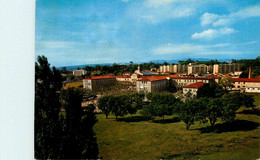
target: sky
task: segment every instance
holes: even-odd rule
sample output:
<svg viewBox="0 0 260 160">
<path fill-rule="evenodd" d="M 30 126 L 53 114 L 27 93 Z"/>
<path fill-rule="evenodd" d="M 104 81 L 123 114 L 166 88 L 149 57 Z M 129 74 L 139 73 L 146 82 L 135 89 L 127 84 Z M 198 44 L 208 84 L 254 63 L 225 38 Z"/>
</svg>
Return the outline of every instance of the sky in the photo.
<svg viewBox="0 0 260 160">
<path fill-rule="evenodd" d="M 62 66 L 92 64 L 109 63 L 148 62 L 152 60 L 170 60 L 192 58 L 223 59 L 248 59 L 255 58 L 260 55 L 260 0 L 163 0 L 36 0 L 36 27 L 35 48 L 36 56 L 41 55 L 46 56 L 51 64 L 58 67 Z"/>
</svg>

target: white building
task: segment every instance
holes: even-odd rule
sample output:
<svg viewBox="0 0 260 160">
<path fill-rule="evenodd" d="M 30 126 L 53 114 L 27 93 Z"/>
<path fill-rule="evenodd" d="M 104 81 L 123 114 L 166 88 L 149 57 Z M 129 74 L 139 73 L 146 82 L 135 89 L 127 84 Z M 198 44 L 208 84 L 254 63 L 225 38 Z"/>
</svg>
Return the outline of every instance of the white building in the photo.
<svg viewBox="0 0 260 160">
<path fill-rule="evenodd" d="M 184 86 L 183 89 L 183 94 L 187 94 L 189 92 L 194 96 L 198 95 L 197 94 L 198 89 L 204 85 L 206 83 L 202 82 L 198 82 L 196 83 L 191 84 L 187 86 Z"/>
<path fill-rule="evenodd" d="M 85 70 L 74 70 L 73 73 L 74 76 L 81 76 L 86 74 L 88 72 Z"/>
</svg>

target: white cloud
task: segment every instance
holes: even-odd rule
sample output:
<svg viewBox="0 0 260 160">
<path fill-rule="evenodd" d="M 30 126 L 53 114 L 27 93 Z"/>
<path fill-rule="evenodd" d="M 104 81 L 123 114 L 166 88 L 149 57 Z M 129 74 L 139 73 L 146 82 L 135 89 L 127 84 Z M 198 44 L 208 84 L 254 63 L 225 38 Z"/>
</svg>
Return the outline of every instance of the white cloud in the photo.
<svg viewBox="0 0 260 160">
<path fill-rule="evenodd" d="M 252 6 L 244 8 L 236 12 L 231 13 L 228 15 L 219 15 L 211 13 L 204 13 L 201 17 L 201 26 L 204 26 L 211 25 L 215 27 L 220 26 L 228 26 L 228 25 L 233 23 L 238 20 L 240 20 L 246 18 L 255 17 L 259 17 L 260 15 L 260 6 L 258 5 L 254 6 Z"/>
<path fill-rule="evenodd" d="M 231 34 L 236 32 L 233 28 L 229 28 L 225 27 L 227 28 L 223 28 L 219 30 L 220 34 L 226 35 L 227 34 Z"/>
<path fill-rule="evenodd" d="M 201 25 L 204 26 L 211 24 L 219 17 L 218 15 L 209 13 L 207 13 L 207 12 L 203 14 L 200 19 L 201 19 Z"/>
<path fill-rule="evenodd" d="M 210 49 L 217 48 L 225 47 L 231 45 L 228 43 L 224 43 L 209 45 L 205 45 L 195 44 L 188 43 L 184 44 L 168 44 L 152 49 L 152 53 L 155 54 L 159 55 L 170 54 L 175 54 L 192 53 L 206 53 L 210 51 Z"/>
<path fill-rule="evenodd" d="M 197 33 L 197 32 L 192 35 L 191 38 L 194 39 L 211 39 L 215 38 L 218 34 L 218 31 L 213 29 L 209 29 L 207 30 L 206 30 L 200 33 Z"/>
<path fill-rule="evenodd" d="M 195 0 L 147 0 L 143 3 L 148 7 L 155 7 L 155 8 L 167 5 L 181 3 L 185 3 L 189 2 L 190 3 L 195 2 Z"/>
<path fill-rule="evenodd" d="M 171 20 L 179 18 L 183 18 L 191 16 L 194 14 L 198 6 L 198 4 L 194 2 L 197 0 L 146 0 L 141 4 L 143 5 L 136 4 L 129 7 L 127 11 L 127 16 L 133 19 L 137 22 L 143 22 L 152 24 L 156 24 L 161 23 L 165 21 Z"/>
<path fill-rule="evenodd" d="M 127 3 L 129 0 L 120 0 L 123 2 Z"/>
<path fill-rule="evenodd" d="M 220 19 L 216 21 L 211 24 L 215 27 L 220 26 L 225 26 L 229 25 L 232 21 L 232 19 Z"/>
<path fill-rule="evenodd" d="M 258 5 L 254 6 L 247 7 L 237 12 L 230 15 L 230 16 L 239 17 L 243 18 L 256 17 L 260 16 L 260 6 Z"/>
<path fill-rule="evenodd" d="M 225 27 L 226 28 L 222 28 L 218 30 L 214 29 L 209 29 L 202 32 L 201 33 L 197 33 L 197 32 L 192 35 L 191 38 L 194 39 L 204 39 L 208 40 L 213 39 L 222 35 L 226 35 L 231 34 L 236 32 L 233 28 L 229 28 Z"/>
</svg>

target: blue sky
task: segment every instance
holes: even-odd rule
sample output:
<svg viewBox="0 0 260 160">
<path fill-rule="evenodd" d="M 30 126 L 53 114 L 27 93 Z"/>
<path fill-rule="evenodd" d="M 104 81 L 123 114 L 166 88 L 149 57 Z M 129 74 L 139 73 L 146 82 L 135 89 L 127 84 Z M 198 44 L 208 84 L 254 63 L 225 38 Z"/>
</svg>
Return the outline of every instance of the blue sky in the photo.
<svg viewBox="0 0 260 160">
<path fill-rule="evenodd" d="M 220 59 L 229 58 L 234 59 L 251 58 L 255 58 L 260 55 L 260 0 L 163 0 L 36 0 L 36 55 L 45 55 L 51 64 L 57 66 L 104 63 L 117 63 L 133 61 L 134 63 L 155 60 L 168 60 L 188 58 L 199 58 Z"/>
</svg>

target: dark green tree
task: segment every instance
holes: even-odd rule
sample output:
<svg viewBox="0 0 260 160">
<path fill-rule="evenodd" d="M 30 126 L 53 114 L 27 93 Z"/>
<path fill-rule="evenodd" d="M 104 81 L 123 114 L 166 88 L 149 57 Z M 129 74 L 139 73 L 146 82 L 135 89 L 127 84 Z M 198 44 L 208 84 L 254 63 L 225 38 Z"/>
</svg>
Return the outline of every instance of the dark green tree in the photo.
<svg viewBox="0 0 260 160">
<path fill-rule="evenodd" d="M 35 125 L 34 131 L 35 141 L 35 158 L 37 159 L 60 158 L 61 152 L 60 154 L 61 143 L 62 127 L 59 116 L 60 109 L 61 105 L 59 101 L 59 91 L 62 85 L 60 80 L 61 78 L 59 71 L 54 68 L 51 71 L 47 58 L 44 56 L 37 56 L 37 63 L 35 63 L 35 121 L 34 125 Z"/>
<path fill-rule="evenodd" d="M 65 115 L 64 124 L 63 128 L 64 132 L 62 144 L 62 148 L 63 158 L 70 159 L 94 159 L 98 158 L 98 146 L 96 140 L 95 133 L 93 127 L 97 121 L 96 117 L 94 113 L 94 106 L 92 105 L 87 106 L 87 110 L 84 112 L 81 106 L 82 98 L 84 93 L 79 89 L 74 88 L 70 88 L 61 92 L 61 96 L 62 106 L 65 110 Z"/>
<path fill-rule="evenodd" d="M 146 117 L 146 118 L 148 122 L 154 118 L 155 112 L 154 105 L 148 104 L 150 105 L 144 105 L 144 106 L 140 113 L 145 117 Z"/>
<path fill-rule="evenodd" d="M 190 127 L 193 123 L 194 125 L 195 117 L 195 116 L 197 112 L 197 104 L 195 100 L 189 100 L 191 101 L 187 101 L 184 103 L 180 101 L 176 103 L 175 104 L 175 109 L 176 111 L 179 116 L 180 120 L 181 120 L 186 124 L 186 128 L 188 131 Z"/>
<path fill-rule="evenodd" d="M 112 109 L 111 108 L 112 113 L 116 116 L 116 121 L 118 117 L 119 116 L 123 116 L 127 114 L 127 108 L 126 103 L 125 96 L 114 96 L 111 101 L 113 102 Z"/>
<path fill-rule="evenodd" d="M 106 120 L 108 117 L 108 116 L 112 109 L 112 105 L 113 101 L 112 103 L 113 99 L 112 99 L 113 97 L 109 95 L 108 96 L 104 96 L 100 98 L 99 97 L 98 104 L 98 108 L 102 110 L 102 114 L 103 112 L 106 116 Z"/>
</svg>

